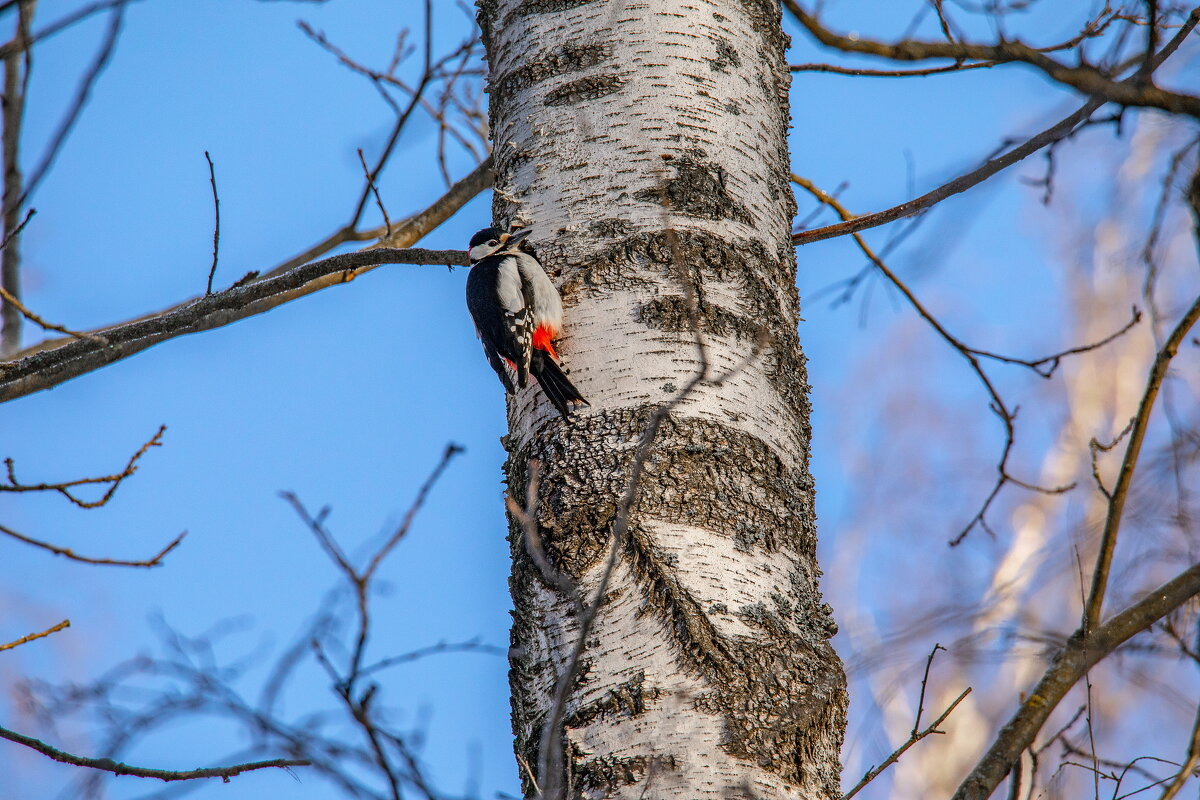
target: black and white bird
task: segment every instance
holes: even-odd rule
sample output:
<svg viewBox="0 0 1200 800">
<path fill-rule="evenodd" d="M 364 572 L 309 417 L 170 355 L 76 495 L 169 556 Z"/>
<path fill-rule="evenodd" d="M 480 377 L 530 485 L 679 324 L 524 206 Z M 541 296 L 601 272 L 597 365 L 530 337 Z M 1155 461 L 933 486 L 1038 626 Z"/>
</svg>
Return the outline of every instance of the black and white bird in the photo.
<svg viewBox="0 0 1200 800">
<path fill-rule="evenodd" d="M 547 397 L 563 417 L 569 417 L 572 403 L 588 404 L 560 367 L 553 342 L 562 331 L 563 313 L 560 295 L 537 259 L 521 248 L 521 242 L 531 233 L 529 229 L 504 234 L 495 228 L 486 228 L 475 234 L 468 245 L 471 267 L 466 286 L 467 304 L 487 358 L 508 393 L 516 393 L 510 372 L 516 375 L 516 388 L 524 388 L 531 373 Z"/>
</svg>

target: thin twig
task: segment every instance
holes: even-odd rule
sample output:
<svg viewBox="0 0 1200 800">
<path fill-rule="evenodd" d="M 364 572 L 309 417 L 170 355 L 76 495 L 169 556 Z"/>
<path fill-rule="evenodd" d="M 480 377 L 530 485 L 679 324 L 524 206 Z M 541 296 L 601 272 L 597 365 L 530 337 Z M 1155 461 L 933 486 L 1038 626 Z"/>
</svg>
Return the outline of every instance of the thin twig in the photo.
<svg viewBox="0 0 1200 800">
<path fill-rule="evenodd" d="M 109 5 L 113 10 L 105 36 L 95 57 L 80 82 L 70 106 L 51 138 L 44 153 L 32 171 L 17 203 L 18 207 L 28 200 L 48 173 L 79 118 L 99 77 L 111 60 L 122 26 L 126 4 L 131 0 L 119 0 Z"/>
<path fill-rule="evenodd" d="M 532 458 L 529 462 L 525 507 L 523 508 L 510 495 L 506 496 L 506 506 L 522 528 L 526 550 L 546 582 L 554 587 L 571 601 L 577 614 L 585 614 L 585 607 L 577 586 L 574 581 L 551 564 L 545 553 L 538 522 L 538 488 L 540 484 L 540 461 Z"/>
<path fill-rule="evenodd" d="M 11 242 L 17 237 L 37 212 L 35 208 L 30 208 L 26 213 L 25 217 L 17 227 L 6 235 L 2 243 L 0 243 L 0 251 L 6 250 Z"/>
<path fill-rule="evenodd" d="M 405 663 L 409 663 L 436 654 L 471 652 L 500 656 L 507 655 L 508 648 L 482 643 L 477 637 L 467 641 L 455 643 L 441 642 L 403 654 L 383 659 L 360 670 L 360 675 L 366 675 Z"/>
<path fill-rule="evenodd" d="M 101 346 L 107 346 L 108 340 L 103 336 L 87 332 L 77 332 L 60 325 L 49 322 L 30 310 L 15 295 L 0 285 L 0 300 L 15 309 L 17 313 L 45 330 L 59 332 L 78 340 L 85 340 Z"/>
<path fill-rule="evenodd" d="M 930 670 L 937 652 L 947 650 L 936 642 L 927 659 L 923 676 L 920 686 L 918 705 L 913 727 L 910 736 L 916 736 L 920 726 L 920 723 L 924 708 L 924 702 Z"/>
<path fill-rule="evenodd" d="M 871 768 L 850 791 L 843 796 L 843 800 L 849 800 L 865 786 L 898 760 L 909 749 L 918 742 L 932 734 L 945 732 L 938 730 L 938 727 L 949 715 L 971 692 L 972 688 L 968 687 L 952 702 L 932 724 L 925 729 L 913 734 L 883 762 L 879 766 Z"/>
<path fill-rule="evenodd" d="M 213 258 L 208 277 L 205 294 L 206 296 L 212 294 L 212 287 L 218 261 L 220 226 L 220 215 L 219 198 L 215 178 L 215 167 L 207 149 L 204 154 L 208 164 L 210 175 L 210 181 L 214 205 Z"/>
<path fill-rule="evenodd" d="M 12 492 L 16 493 L 54 491 L 60 493 L 76 506 L 86 509 L 101 507 L 109 502 L 120 484 L 137 471 L 137 463 L 150 448 L 161 446 L 161 439 L 167 427 L 163 424 L 154 435 L 148 440 L 131 456 L 126 465 L 120 472 L 104 476 L 54 483 L 22 484 L 15 475 L 15 466 L 12 458 L 5 458 L 7 484 L 0 483 L 0 492 Z M 70 490 L 76 486 L 109 483 L 109 487 L 101 497 L 94 501 L 85 501 L 76 497 Z"/>
<path fill-rule="evenodd" d="M 1129 422 L 1112 441 L 1106 444 L 1093 437 L 1089 442 L 1089 449 L 1091 457 L 1091 465 L 1093 478 L 1100 492 L 1111 502 L 1112 493 L 1107 489 L 1099 472 L 1099 454 L 1103 452 L 1109 452 L 1117 446 L 1132 429 L 1135 419 L 1131 418 Z"/>
<path fill-rule="evenodd" d="M 390 219 L 384 206 L 374 180 L 366 163 L 362 148 L 358 148 L 357 151 L 361 165 L 369 186 L 374 195 L 377 204 L 385 223 L 385 237 L 391 237 L 391 224 Z"/>
<path fill-rule="evenodd" d="M 75 561 L 89 564 L 149 568 L 160 566 L 162 559 L 170 552 L 179 545 L 187 534 L 182 533 L 151 558 L 137 561 L 83 556 L 76 554 L 71 548 L 63 548 L 25 535 L 0 524 L 0 534 L 4 534 L 23 542 Z"/>
<path fill-rule="evenodd" d="M 12 649 L 36 640 L 42 638 L 49 636 L 70 626 L 70 619 L 64 619 L 63 621 L 43 631 L 29 634 L 6 644 L 0 644 L 0 651 Z"/>
<path fill-rule="evenodd" d="M 447 445 L 439 462 L 425 482 L 420 488 L 416 497 L 403 518 L 400 524 L 385 543 L 375 554 L 362 574 L 365 580 L 371 579 L 384 559 L 407 534 L 416 515 L 423 506 L 431 490 L 455 456 L 466 452 L 463 446 L 452 443 Z"/>
</svg>

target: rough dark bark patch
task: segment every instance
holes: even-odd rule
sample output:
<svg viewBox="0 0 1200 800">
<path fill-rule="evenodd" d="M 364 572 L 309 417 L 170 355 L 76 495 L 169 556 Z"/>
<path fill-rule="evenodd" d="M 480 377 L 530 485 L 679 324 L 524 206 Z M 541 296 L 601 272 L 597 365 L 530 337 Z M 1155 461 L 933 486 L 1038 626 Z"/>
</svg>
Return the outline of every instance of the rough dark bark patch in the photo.
<svg viewBox="0 0 1200 800">
<path fill-rule="evenodd" d="M 618 75 L 610 74 L 594 76 L 589 76 L 558 87 L 547 94 L 543 101 L 546 106 L 567 106 L 597 99 L 619 91 L 626 81 Z"/>
<path fill-rule="evenodd" d="M 832 735 L 820 727 L 836 724 L 826 706 L 844 702 L 845 679 L 826 641 L 835 631 L 828 606 L 802 600 L 818 597 L 814 577 L 797 573 L 790 576 L 796 590 L 791 598 L 776 594 L 765 603 L 731 611 L 719 605 L 706 610 L 675 576 L 671 557 L 657 546 L 648 528 L 634 522 L 624 555 L 638 579 L 647 609 L 667 621 L 682 664 L 705 679 L 712 690 L 696 700 L 697 708 L 724 717 L 729 730 L 728 751 L 776 772 L 789 781 L 800 782 L 802 770 L 812 768 L 809 741 Z M 812 558 L 817 540 L 809 509 L 812 487 L 807 471 L 790 469 L 764 443 L 740 430 L 693 418 L 669 419 L 659 433 L 633 513 L 633 520 L 657 520 L 731 533 L 740 548 L 772 552 L 783 546 Z M 606 557 L 618 498 L 630 465 L 632 446 L 654 409 L 648 406 L 584 417 L 571 426 L 555 423 L 508 460 L 509 487 L 519 496 L 525 485 L 529 458 L 536 457 L 543 463 L 539 520 L 548 556 L 561 569 L 577 578 Z M 519 695 L 553 682 L 554 670 L 526 647 L 539 634 L 536 619 L 516 611 L 513 645 L 527 645 L 512 658 L 511 688 Z M 639 677 L 592 704 L 572 711 L 570 724 L 576 727 L 607 713 L 641 714 L 659 694 Z M 542 580 L 524 552 L 518 528 L 511 535 L 514 569 L 512 584 L 515 597 L 530 596 Z M 572 766 L 574 774 L 633 775 L 640 769 L 631 762 L 595 759 Z M 761 636 L 722 637 L 711 615 L 732 613 L 761 631 Z M 514 720 L 519 750 L 534 759 L 540 720 Z"/>
<path fill-rule="evenodd" d="M 715 71 L 729 72 L 731 67 L 739 67 L 742 63 L 740 57 L 735 49 L 726 40 L 721 40 L 716 43 L 717 57 L 710 62 L 710 68 Z"/>
<path fill-rule="evenodd" d="M 694 418 L 669 418 L 660 429 L 633 512 L 634 519 L 654 519 L 728 533 L 742 548 L 761 547 L 771 553 L 783 545 L 804 554 L 815 554 L 816 534 L 807 510 L 812 491 L 811 478 L 805 471 L 790 469 L 764 442 L 736 428 Z M 537 443 L 511 455 L 507 466 L 510 490 L 522 492 L 528 458 L 538 458 L 543 465 L 541 526 L 548 556 L 571 575 L 579 576 L 604 557 L 635 444 L 655 407 L 643 406 L 582 417 L 572 425 L 551 424 Z"/>
<path fill-rule="evenodd" d="M 701 315 L 719 336 L 723 330 L 754 340 L 760 327 L 768 332 L 768 351 L 763 355 L 773 384 L 787 402 L 807 436 L 809 407 L 805 360 L 793 334 L 799 319 L 799 299 L 794 286 L 794 255 L 790 248 L 774 254 L 756 240 L 724 240 L 699 231 L 679 230 L 673 239 L 663 232 L 628 235 L 628 226 L 619 220 L 592 223 L 587 235 L 614 241 L 609 247 L 581 263 L 572 261 L 570 245 L 544 249 L 545 260 L 567 277 L 560 290 L 567 301 L 577 292 L 599 292 L 606 289 L 660 286 L 664 277 L 677 284 L 680 276 L 671 273 L 676 259 L 690 271 L 691 282 L 699 302 Z M 641 323 L 663 330 L 681 332 L 690 330 L 685 307 L 662 297 L 638 307 L 636 314 Z M 715 280 L 739 285 L 743 310 L 725 309 L 706 303 L 705 281 Z"/>
<path fill-rule="evenodd" d="M 521 17 L 539 14 L 559 12 L 597 1 L 595 0 L 525 0 L 504 19 L 506 25 Z"/>
<path fill-rule="evenodd" d="M 663 694 L 660 690 L 645 686 L 645 671 L 638 673 L 635 677 L 619 685 L 607 693 L 599 700 L 581 707 L 567 718 L 565 724 L 567 728 L 579 728 L 599 718 L 616 715 L 623 715 L 633 718 L 645 713 L 647 704 L 659 698 Z"/>
<path fill-rule="evenodd" d="M 666 771 L 676 769 L 675 759 L 654 758 L 645 756 L 588 758 L 577 750 L 573 749 L 572 755 L 573 765 L 574 788 L 579 792 L 593 790 L 609 790 L 616 786 L 635 784 L 644 778 L 651 770 Z M 574 796 L 581 797 L 581 793 Z"/>
<path fill-rule="evenodd" d="M 674 176 L 666 182 L 665 186 L 643 190 L 634 195 L 640 199 L 659 205 L 668 200 L 672 211 L 716 220 L 731 219 L 748 225 L 753 221 L 746 207 L 732 196 L 727 187 L 728 174 L 723 167 L 707 159 L 707 153 L 701 149 L 693 149 L 666 162 L 674 171 Z"/>
<path fill-rule="evenodd" d="M 636 312 L 637 319 L 645 325 L 667 331 L 690 335 L 692 331 L 692 318 L 686 298 L 679 295 L 670 295 L 649 301 L 641 305 Z M 707 302 L 697 308 L 698 323 L 702 332 L 717 336 L 733 336 L 745 341 L 754 342 L 763 326 L 757 322 L 720 306 Z"/>
<path fill-rule="evenodd" d="M 585 43 L 569 42 L 561 46 L 542 51 L 532 56 L 518 67 L 501 76 L 493 76 L 490 82 L 490 92 L 494 103 L 505 104 L 515 93 L 542 82 L 558 76 L 587 69 L 603 62 L 609 57 L 611 48 L 603 43 Z"/>
</svg>

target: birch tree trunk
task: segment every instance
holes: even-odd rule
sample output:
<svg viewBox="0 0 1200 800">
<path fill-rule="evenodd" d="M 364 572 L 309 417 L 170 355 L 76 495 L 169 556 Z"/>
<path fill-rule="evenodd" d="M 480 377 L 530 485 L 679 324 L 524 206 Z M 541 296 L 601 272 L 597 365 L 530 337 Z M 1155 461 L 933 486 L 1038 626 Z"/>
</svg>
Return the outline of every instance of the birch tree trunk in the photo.
<svg viewBox="0 0 1200 800">
<path fill-rule="evenodd" d="M 535 389 L 526 389 L 510 402 L 507 477 L 514 498 L 524 497 L 530 459 L 541 462 L 539 523 L 550 560 L 591 595 L 604 568 L 616 511 L 639 437 L 655 409 L 695 375 L 700 364 L 682 282 L 692 288 L 714 373 L 738 363 L 760 337 L 768 343 L 761 354 L 724 386 L 703 384 L 673 411 L 657 435 L 630 519 L 630 527 L 565 710 L 566 796 L 593 798 L 839 798 L 839 757 L 847 699 L 842 665 L 827 641 L 837 628 L 819 594 L 806 373 L 797 335 L 799 312 L 790 226 L 795 207 L 787 181 L 788 76 L 778 3 L 773 0 L 479 0 L 479 19 L 487 48 L 496 174 L 495 220 L 533 225 L 531 240 L 562 293 L 567 313 L 561 355 L 590 406 L 566 425 Z M 578 621 L 568 600 L 542 579 L 513 523 L 513 721 L 518 755 L 527 766 L 538 764 L 538 742 L 557 679 L 577 638 Z M 535 794 L 528 768 L 522 770 L 525 792 Z"/>
</svg>

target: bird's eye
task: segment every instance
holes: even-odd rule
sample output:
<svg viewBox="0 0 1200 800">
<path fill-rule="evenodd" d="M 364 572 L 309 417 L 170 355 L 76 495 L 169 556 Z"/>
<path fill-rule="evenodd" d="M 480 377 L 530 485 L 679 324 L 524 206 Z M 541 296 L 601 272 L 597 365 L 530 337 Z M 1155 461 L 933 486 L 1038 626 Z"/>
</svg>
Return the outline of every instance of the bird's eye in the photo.
<svg viewBox="0 0 1200 800">
<path fill-rule="evenodd" d="M 495 239 L 493 239 L 488 242 L 489 246 L 494 246 L 498 244 L 498 241 Z"/>
</svg>

